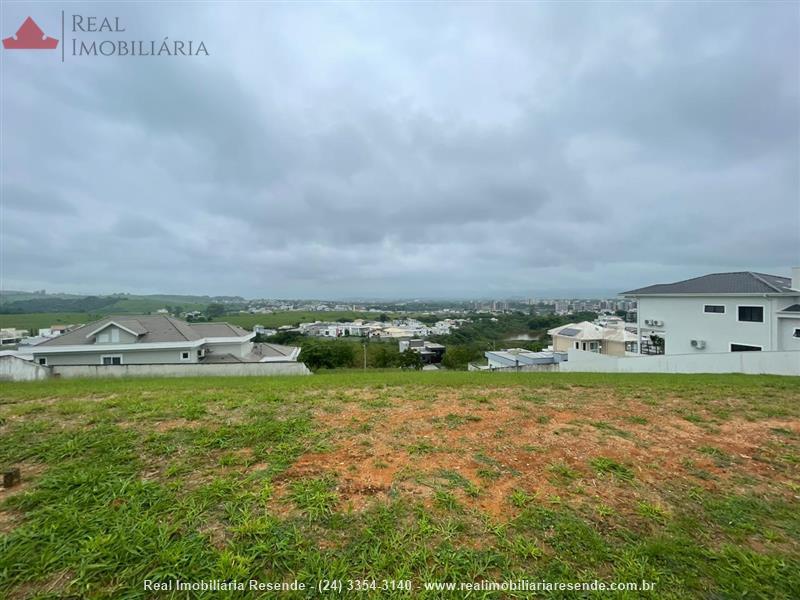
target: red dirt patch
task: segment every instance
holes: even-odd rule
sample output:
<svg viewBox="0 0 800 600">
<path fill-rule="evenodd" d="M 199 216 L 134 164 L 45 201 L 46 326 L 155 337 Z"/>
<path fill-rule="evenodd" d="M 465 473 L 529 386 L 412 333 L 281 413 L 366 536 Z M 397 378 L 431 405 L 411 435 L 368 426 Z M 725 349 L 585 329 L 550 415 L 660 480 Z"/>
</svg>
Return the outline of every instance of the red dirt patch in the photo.
<svg viewBox="0 0 800 600">
<path fill-rule="evenodd" d="M 774 469 L 767 463 L 748 460 L 762 448 L 775 426 L 800 431 L 800 422 L 774 419 L 754 422 L 731 419 L 712 432 L 675 415 L 671 403 L 655 407 L 602 390 L 571 389 L 547 391 L 547 404 L 526 402 L 520 389 L 459 392 L 455 390 L 426 391 L 421 399 L 396 398 L 391 390 L 357 390 L 333 412 L 318 410 L 318 422 L 331 430 L 329 440 L 337 446 L 331 452 L 304 453 L 277 481 L 275 498 L 281 499 L 290 480 L 335 474 L 342 505 L 362 510 L 372 499 L 385 497 L 391 490 L 430 502 L 436 490 L 449 490 L 464 504 L 498 517 L 514 512 L 508 498 L 515 488 L 545 498 L 552 496 L 592 496 L 612 506 L 631 506 L 631 495 L 659 504 L 661 483 L 668 479 L 688 477 L 687 460 L 722 480 L 730 476 L 731 469 L 718 467 L 710 457 L 698 452 L 698 447 L 713 446 L 738 459 L 734 470 L 758 477 L 775 477 Z M 595 473 L 589 461 L 602 456 L 628 466 L 640 484 L 636 490 L 612 477 Z M 574 481 L 561 479 L 551 468 L 560 463 L 578 474 Z M 373 408 L 362 404 L 379 396 L 390 403 L 390 408 Z M 646 425 L 628 422 L 633 415 L 648 419 Z M 712 488 L 715 481 L 691 481 Z"/>
</svg>

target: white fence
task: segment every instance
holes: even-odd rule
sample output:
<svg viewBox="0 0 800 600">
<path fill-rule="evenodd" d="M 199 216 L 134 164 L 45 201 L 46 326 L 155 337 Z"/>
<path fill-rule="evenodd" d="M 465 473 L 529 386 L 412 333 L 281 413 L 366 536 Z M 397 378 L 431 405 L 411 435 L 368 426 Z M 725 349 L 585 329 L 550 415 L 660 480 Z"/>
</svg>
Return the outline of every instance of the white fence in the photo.
<svg viewBox="0 0 800 600">
<path fill-rule="evenodd" d="M 800 376 L 800 351 L 790 351 L 706 353 L 625 357 L 617 357 L 577 350 L 568 350 L 568 361 L 560 363 L 560 372 L 603 372 L 678 373 L 734 373 L 788 375 Z"/>
<path fill-rule="evenodd" d="M 5 356 L 0 356 L 0 380 L 11 381 L 30 381 L 46 379 L 50 374 L 50 368 L 39 365 L 31 361 L 25 360 L 15 356 L 7 355 Z"/>
<path fill-rule="evenodd" d="M 262 362 L 256 363 L 187 364 L 141 364 L 119 365 L 73 365 L 51 366 L 53 377 L 72 378 L 147 377 L 184 377 L 207 376 L 261 376 L 284 375 L 310 375 L 311 371 L 302 362 Z"/>
<path fill-rule="evenodd" d="M 29 381 L 46 379 L 50 377 L 71 378 L 109 378 L 132 377 L 190 377 L 213 376 L 264 376 L 287 375 L 311 375 L 311 371 L 303 363 L 297 362 L 233 363 L 211 364 L 143 364 L 121 365 L 69 365 L 45 367 L 13 356 L 0 356 L 0 380 L 11 381 Z"/>
</svg>

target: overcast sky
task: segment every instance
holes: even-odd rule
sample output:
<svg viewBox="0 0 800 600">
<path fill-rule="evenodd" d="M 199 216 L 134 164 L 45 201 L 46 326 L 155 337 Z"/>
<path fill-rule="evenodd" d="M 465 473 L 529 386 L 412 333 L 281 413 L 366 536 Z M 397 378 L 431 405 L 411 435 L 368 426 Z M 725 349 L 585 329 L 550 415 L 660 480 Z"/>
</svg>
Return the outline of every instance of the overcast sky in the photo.
<svg viewBox="0 0 800 600">
<path fill-rule="evenodd" d="M 459 297 L 611 292 L 718 271 L 757 270 L 783 275 L 800 262 L 800 6 L 797 2 L 641 3 L 419 3 L 59 4 L 3 3 L 1 37 L 12 36 L 28 14 L 51 36 L 61 38 L 61 8 L 66 11 L 65 63 L 57 51 L 2 50 L 2 287 L 97 293 L 121 291 L 244 295 L 248 297 Z M 204 40 L 209 57 L 71 56 L 73 36 L 83 40 Z M 119 17 L 126 33 L 71 33 L 71 14 Z"/>
</svg>

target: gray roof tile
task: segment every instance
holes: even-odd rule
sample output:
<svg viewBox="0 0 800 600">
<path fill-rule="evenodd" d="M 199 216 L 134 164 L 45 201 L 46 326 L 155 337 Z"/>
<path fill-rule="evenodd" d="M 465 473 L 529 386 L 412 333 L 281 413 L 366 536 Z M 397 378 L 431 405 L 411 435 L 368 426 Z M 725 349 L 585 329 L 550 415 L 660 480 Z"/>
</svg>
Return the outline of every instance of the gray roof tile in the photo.
<svg viewBox="0 0 800 600">
<path fill-rule="evenodd" d="M 716 273 L 673 283 L 652 285 L 624 292 L 623 295 L 698 294 L 791 294 L 791 279 L 784 277 L 746 271 L 744 272 Z"/>
<path fill-rule="evenodd" d="M 93 345 L 93 339 L 85 337 L 90 333 L 104 326 L 113 321 L 120 325 L 139 333 L 138 343 L 170 342 L 192 341 L 212 337 L 241 337 L 249 333 L 245 330 L 222 322 L 191 324 L 176 318 L 160 315 L 149 315 L 135 316 L 126 315 L 122 316 L 111 316 L 88 324 L 64 334 L 48 340 L 37 346 Z"/>
</svg>

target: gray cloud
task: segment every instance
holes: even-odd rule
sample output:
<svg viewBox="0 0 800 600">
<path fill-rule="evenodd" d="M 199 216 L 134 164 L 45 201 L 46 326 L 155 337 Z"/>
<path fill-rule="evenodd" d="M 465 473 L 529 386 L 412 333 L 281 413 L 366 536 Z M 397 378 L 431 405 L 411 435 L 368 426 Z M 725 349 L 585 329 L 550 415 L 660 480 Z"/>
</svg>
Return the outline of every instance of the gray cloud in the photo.
<svg viewBox="0 0 800 600">
<path fill-rule="evenodd" d="M 131 39 L 204 39 L 210 57 L 70 57 L 70 31 L 65 64 L 52 53 L 2 52 L 2 284 L 4 288 L 240 294 L 250 296 L 437 296 L 539 294 L 560 290 L 615 290 L 719 270 L 757 269 L 780 273 L 800 261 L 800 22 L 791 3 L 477 4 L 279 4 L 131 5 L 99 4 L 64 6 L 67 13 L 121 16 Z M 43 5 L 33 7 L 2 5 L 2 36 L 11 35 L 30 10 L 46 31 L 60 30 L 60 15 Z"/>
</svg>

